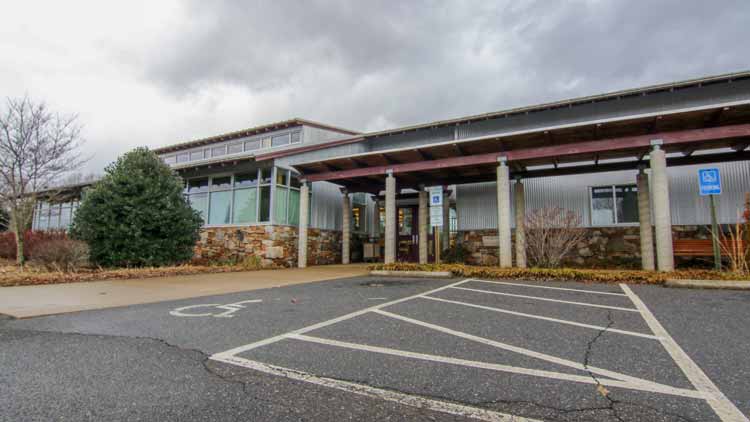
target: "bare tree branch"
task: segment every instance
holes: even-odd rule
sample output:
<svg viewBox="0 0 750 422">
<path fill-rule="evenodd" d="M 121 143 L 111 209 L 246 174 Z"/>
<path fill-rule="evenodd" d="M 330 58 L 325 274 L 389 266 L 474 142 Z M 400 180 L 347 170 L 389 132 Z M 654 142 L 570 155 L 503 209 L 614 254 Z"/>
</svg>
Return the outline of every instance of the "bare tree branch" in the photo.
<svg viewBox="0 0 750 422">
<path fill-rule="evenodd" d="M 51 112 L 44 103 L 35 103 L 27 96 L 22 98 L 9 98 L 6 103 L 4 112 L 0 113 L 0 204 L 7 209 L 10 217 L 10 228 L 15 233 L 18 247 L 18 263 L 23 266 L 23 234 L 31 222 L 36 201 L 40 191 L 48 190 L 44 196 L 52 196 L 54 192 L 50 188 L 58 184 L 64 176 L 82 165 L 84 161 L 79 151 L 82 144 L 81 131 L 77 116 L 73 115 L 66 116 Z"/>
</svg>

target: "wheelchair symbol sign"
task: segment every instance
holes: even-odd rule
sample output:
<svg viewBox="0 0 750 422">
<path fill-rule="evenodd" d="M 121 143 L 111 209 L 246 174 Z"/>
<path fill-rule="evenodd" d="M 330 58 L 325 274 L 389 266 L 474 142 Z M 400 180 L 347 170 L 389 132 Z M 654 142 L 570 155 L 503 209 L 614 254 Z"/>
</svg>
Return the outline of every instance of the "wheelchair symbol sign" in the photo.
<svg viewBox="0 0 750 422">
<path fill-rule="evenodd" d="M 239 310 L 245 308 L 245 304 L 262 302 L 262 300 L 256 299 L 227 304 L 205 304 L 191 305 L 177 308 L 169 312 L 171 316 L 184 317 L 205 317 L 230 318 L 234 316 L 233 314 Z"/>
<path fill-rule="evenodd" d="M 719 168 L 706 168 L 698 170 L 700 193 L 701 196 L 721 194 L 721 182 Z"/>
</svg>

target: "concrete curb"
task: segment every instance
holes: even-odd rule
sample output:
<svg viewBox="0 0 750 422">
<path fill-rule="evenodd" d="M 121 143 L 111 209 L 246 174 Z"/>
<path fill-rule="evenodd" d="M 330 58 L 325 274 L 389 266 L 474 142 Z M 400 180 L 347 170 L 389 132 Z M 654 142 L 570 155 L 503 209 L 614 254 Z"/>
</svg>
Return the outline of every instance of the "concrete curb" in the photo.
<svg viewBox="0 0 750 422">
<path fill-rule="evenodd" d="M 426 271 L 403 271 L 381 270 L 374 270 L 370 271 L 370 276 L 404 277 L 431 278 L 452 278 L 453 274 L 448 271 L 438 271 L 434 272 Z"/>
<path fill-rule="evenodd" d="M 730 280 L 701 280 L 679 279 L 669 279 L 664 284 L 665 287 L 685 288 L 708 289 L 719 289 L 742 290 L 750 290 L 750 281 Z"/>
</svg>

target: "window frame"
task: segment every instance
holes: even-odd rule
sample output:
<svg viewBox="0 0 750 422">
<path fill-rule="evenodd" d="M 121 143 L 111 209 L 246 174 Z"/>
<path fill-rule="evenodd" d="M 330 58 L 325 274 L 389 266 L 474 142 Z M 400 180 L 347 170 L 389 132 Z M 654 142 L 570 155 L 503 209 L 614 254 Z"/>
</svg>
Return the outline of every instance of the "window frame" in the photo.
<svg viewBox="0 0 750 422">
<path fill-rule="evenodd" d="M 190 194 L 208 194 L 207 207 L 202 228 L 235 227 L 262 225 L 289 225 L 291 194 L 286 194 L 286 209 L 284 221 L 276 221 L 275 211 L 276 201 L 275 189 L 279 187 L 300 192 L 300 188 L 291 186 L 291 175 L 299 175 L 291 169 L 274 166 L 275 167 L 259 167 L 255 169 L 256 175 L 256 183 L 252 186 L 235 186 L 237 176 L 254 172 L 253 170 L 217 173 L 217 174 L 197 176 L 184 179 L 184 187 L 183 194 L 189 199 Z M 235 191 L 240 190 L 256 189 L 255 222 L 234 223 L 236 210 L 235 205 Z M 211 193 L 230 191 L 230 210 L 229 223 L 210 224 L 211 204 Z M 268 187 L 269 203 L 269 212 L 267 221 L 261 220 L 262 191 L 264 187 Z M 191 180 L 208 179 L 208 184 L 207 188 L 189 192 L 189 187 Z M 230 177 L 230 187 L 217 188 L 213 187 L 214 179 Z M 279 171 L 287 172 L 285 176 L 285 184 L 275 184 Z M 264 183 L 262 178 L 263 172 L 270 172 L 269 181 Z"/>
<path fill-rule="evenodd" d="M 620 184 L 613 184 L 589 186 L 588 190 L 589 208 L 589 223 L 590 227 L 621 227 L 636 226 L 640 225 L 640 221 L 633 222 L 618 222 L 617 209 L 617 188 L 619 187 L 636 188 L 635 192 L 637 193 L 637 184 L 633 183 L 622 183 Z M 609 224 L 594 224 L 594 203 L 593 198 L 594 189 L 599 189 L 602 188 L 608 188 L 612 190 L 612 206 L 613 222 Z M 637 218 L 640 220 L 640 214 Z"/>
<path fill-rule="evenodd" d="M 188 163 L 196 162 L 213 158 L 236 155 L 259 150 L 281 148 L 288 147 L 294 145 L 299 145 L 304 143 L 304 131 L 302 127 L 296 127 L 274 132 L 264 133 L 208 145 L 205 147 L 181 150 L 167 155 L 160 155 L 160 158 L 168 165 L 173 166 Z M 274 146 L 272 141 L 279 138 L 286 138 L 287 142 Z M 230 147 L 240 147 L 240 151 L 230 152 Z M 224 153 L 214 154 L 215 149 L 223 149 Z M 187 154 L 187 160 L 181 161 L 178 158 Z M 257 148 L 248 148 L 248 144 L 257 144 Z M 200 154 L 201 158 L 192 158 L 196 154 Z"/>
</svg>

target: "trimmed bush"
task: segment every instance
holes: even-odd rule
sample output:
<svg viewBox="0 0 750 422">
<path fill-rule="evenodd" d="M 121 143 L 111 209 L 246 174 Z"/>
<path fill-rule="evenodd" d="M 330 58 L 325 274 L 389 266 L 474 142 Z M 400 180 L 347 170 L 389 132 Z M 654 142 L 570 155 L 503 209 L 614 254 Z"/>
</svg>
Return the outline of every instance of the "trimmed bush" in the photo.
<svg viewBox="0 0 750 422">
<path fill-rule="evenodd" d="M 52 271 L 73 272 L 86 265 L 88 261 L 89 249 L 87 245 L 81 241 L 69 239 L 53 239 L 37 245 L 36 245 L 30 255 L 31 260 L 47 269 Z"/>
<path fill-rule="evenodd" d="M 145 148 L 138 148 L 125 154 L 105 169 L 107 175 L 85 192 L 79 208 L 76 213 L 71 231 L 73 237 L 84 241 L 90 246 L 90 259 L 92 263 L 107 267 L 131 267 L 171 265 L 186 262 L 191 259 L 202 222 L 200 214 L 192 209 L 183 195 L 183 182 L 157 155 Z"/>
</svg>

